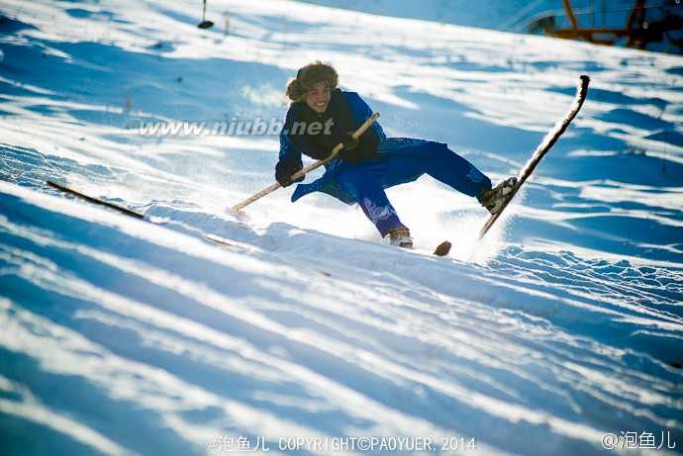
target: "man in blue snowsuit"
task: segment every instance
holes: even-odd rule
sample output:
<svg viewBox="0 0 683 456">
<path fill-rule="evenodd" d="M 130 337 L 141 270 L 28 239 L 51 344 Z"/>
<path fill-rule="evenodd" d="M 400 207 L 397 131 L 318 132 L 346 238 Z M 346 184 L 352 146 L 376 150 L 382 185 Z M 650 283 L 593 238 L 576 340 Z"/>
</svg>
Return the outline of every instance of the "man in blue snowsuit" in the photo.
<svg viewBox="0 0 683 456">
<path fill-rule="evenodd" d="M 514 184 L 514 178 L 506 180 L 493 189 L 490 179 L 469 162 L 449 149 L 446 144 L 419 139 L 403 138 L 387 138 L 377 121 L 356 141 L 350 135 L 373 113 L 357 93 L 337 89 L 338 75 L 331 66 L 318 61 L 302 67 L 295 78 L 289 81 L 286 92 L 291 102 L 280 137 L 279 161 L 276 166 L 276 180 L 284 187 L 292 184 L 291 175 L 303 168 L 301 153 L 319 161 L 326 158 L 337 144 L 344 143 L 344 148 L 335 159 L 326 165 L 324 175 L 312 183 L 298 185 L 292 196 L 292 202 L 313 191 L 321 191 L 349 204 L 358 203 L 367 217 L 372 221 L 383 238 L 389 238 L 391 244 L 403 247 L 413 247 L 409 229 L 402 223 L 385 193 L 386 188 L 416 180 L 425 173 L 467 195 L 475 197 L 492 213 L 497 212 Z"/>
</svg>

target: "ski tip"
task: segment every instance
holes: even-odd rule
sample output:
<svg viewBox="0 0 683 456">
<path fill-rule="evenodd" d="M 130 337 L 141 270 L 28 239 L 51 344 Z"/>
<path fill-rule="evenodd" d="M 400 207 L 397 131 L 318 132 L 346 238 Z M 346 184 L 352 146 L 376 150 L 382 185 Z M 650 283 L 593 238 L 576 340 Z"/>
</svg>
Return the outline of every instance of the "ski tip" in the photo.
<svg viewBox="0 0 683 456">
<path fill-rule="evenodd" d="M 439 256 L 444 256 L 448 255 L 451 249 L 452 245 L 449 241 L 445 241 L 438 245 L 434 251 L 434 255 Z"/>
<path fill-rule="evenodd" d="M 580 76 L 580 81 L 579 88 L 580 86 L 580 91 L 584 92 L 587 90 L 591 80 L 589 76 L 585 74 Z"/>
</svg>

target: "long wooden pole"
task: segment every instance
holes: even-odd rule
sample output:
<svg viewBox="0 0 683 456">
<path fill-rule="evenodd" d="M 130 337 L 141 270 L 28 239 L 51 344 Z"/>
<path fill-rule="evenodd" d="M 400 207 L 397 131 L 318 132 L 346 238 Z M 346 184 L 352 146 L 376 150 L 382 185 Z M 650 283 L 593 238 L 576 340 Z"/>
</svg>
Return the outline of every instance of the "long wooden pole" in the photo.
<svg viewBox="0 0 683 456">
<path fill-rule="evenodd" d="M 300 170 L 290 177 L 293 181 L 318 168 L 333 160 L 343 148 L 343 143 L 340 143 L 335 146 L 330 154 L 327 158 L 316 162 Z M 232 210 L 238 212 L 248 205 L 269 194 L 282 187 L 278 182 L 277 182 L 262 190 L 236 205 L 232 207 Z M 353 138 L 358 139 L 375 121 L 379 117 L 379 113 L 375 112 L 352 134 Z"/>
</svg>

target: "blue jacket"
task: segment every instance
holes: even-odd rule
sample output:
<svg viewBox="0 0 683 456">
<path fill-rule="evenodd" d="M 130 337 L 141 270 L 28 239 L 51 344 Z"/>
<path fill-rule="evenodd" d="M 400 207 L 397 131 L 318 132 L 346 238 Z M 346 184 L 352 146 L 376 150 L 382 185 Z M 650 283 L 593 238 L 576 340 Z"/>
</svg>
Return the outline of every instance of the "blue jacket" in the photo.
<svg viewBox="0 0 683 456">
<path fill-rule="evenodd" d="M 303 101 L 293 103 L 286 114 L 285 123 L 280 134 L 280 149 L 279 156 L 280 162 L 285 162 L 301 164 L 301 153 L 318 160 L 327 157 L 331 151 L 331 147 L 327 150 L 322 150 L 316 143 L 305 136 L 293 134 L 293 126 L 304 118 L 310 119 L 310 110 Z M 357 93 L 344 91 L 337 89 L 332 92 L 331 100 L 326 113 L 326 117 L 332 117 L 334 124 L 329 144 L 333 147 L 344 139 L 345 134 L 350 131 L 355 131 L 372 113 L 370 108 Z M 320 191 L 335 197 L 346 203 L 351 204 L 356 202 L 354 195 L 343 188 L 348 186 L 348 182 L 343 187 L 337 179 L 340 172 L 352 164 L 336 159 L 325 165 L 325 173 L 320 178 L 309 184 L 299 184 L 291 197 L 293 202 L 310 193 Z M 376 122 L 363 134 L 359 147 L 363 148 L 374 149 L 373 153 L 379 152 L 387 139 L 381 126 Z"/>
</svg>

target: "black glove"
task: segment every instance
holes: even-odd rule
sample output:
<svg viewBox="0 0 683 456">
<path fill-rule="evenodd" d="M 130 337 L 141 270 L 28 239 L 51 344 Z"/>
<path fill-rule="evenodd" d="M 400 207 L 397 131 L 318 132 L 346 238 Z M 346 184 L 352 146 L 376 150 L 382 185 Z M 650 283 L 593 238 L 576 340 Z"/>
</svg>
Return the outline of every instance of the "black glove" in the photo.
<svg viewBox="0 0 683 456">
<path fill-rule="evenodd" d="M 290 185 L 294 182 L 299 182 L 305 179 L 305 175 L 293 181 L 290 177 L 304 167 L 300 161 L 295 161 L 283 159 L 278 162 L 275 169 L 275 179 L 282 187 L 286 187 Z"/>
<path fill-rule="evenodd" d="M 338 157 L 340 159 L 352 163 L 356 163 L 376 157 L 377 153 L 373 148 L 361 141 L 362 137 L 357 139 L 352 137 L 352 133 L 350 131 L 342 142 L 344 146 L 343 149 L 339 152 Z"/>
</svg>

